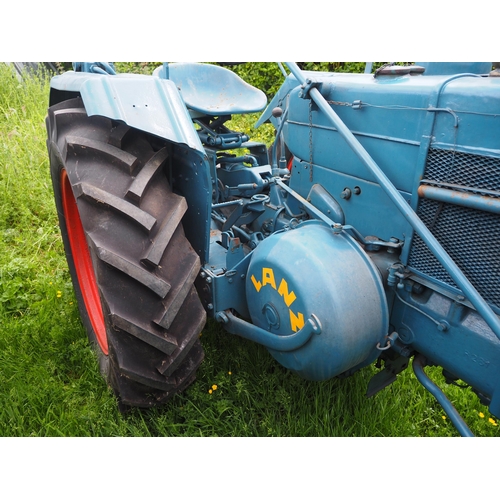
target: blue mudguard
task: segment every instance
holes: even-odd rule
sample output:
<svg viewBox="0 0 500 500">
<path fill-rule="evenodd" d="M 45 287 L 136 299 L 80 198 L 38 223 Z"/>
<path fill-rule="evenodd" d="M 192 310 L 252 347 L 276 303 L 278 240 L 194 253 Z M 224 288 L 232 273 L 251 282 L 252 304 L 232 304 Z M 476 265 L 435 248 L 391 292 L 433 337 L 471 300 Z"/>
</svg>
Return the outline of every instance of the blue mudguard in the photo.
<svg viewBox="0 0 500 500">
<path fill-rule="evenodd" d="M 151 76 L 127 74 L 115 75 L 107 75 L 75 72 L 71 71 L 52 78 L 51 87 L 59 91 L 74 92 L 81 94 L 88 116 L 97 115 L 104 116 L 114 120 L 119 120 L 134 128 L 147 132 L 176 143 L 184 144 L 190 148 L 205 154 L 202 144 L 192 124 L 191 118 L 174 82 Z"/>
</svg>

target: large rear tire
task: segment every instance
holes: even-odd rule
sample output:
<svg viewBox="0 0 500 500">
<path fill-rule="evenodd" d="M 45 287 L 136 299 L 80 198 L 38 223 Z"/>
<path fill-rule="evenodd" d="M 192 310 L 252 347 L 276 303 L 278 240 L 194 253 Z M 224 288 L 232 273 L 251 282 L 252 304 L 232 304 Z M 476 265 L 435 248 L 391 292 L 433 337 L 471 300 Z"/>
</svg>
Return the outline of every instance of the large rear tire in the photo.
<svg viewBox="0 0 500 500">
<path fill-rule="evenodd" d="M 200 260 L 184 235 L 180 220 L 188 207 L 184 198 L 172 192 L 165 174 L 165 166 L 168 162 L 169 148 L 146 134 L 103 117 L 87 115 L 81 99 L 75 98 L 49 107 L 47 121 L 48 147 L 55 198 L 66 255 L 83 323 L 98 355 L 101 372 L 118 397 L 122 409 L 131 406 L 148 407 L 163 403 L 194 381 L 196 371 L 204 356 L 199 337 L 206 321 L 206 315 L 193 284 L 200 268 Z"/>
</svg>

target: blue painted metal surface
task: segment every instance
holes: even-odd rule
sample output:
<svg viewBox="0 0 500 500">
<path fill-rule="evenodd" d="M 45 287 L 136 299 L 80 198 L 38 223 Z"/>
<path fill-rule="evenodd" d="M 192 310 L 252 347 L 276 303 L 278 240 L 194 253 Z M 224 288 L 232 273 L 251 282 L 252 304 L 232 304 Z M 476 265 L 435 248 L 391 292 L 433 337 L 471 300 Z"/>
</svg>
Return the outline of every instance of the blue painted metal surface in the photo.
<svg viewBox="0 0 500 500">
<path fill-rule="evenodd" d="M 197 63 L 173 63 L 168 65 L 168 78 L 176 84 L 187 107 L 204 115 L 211 115 L 216 116 L 249 113 L 261 111 L 267 106 L 267 98 L 263 92 L 248 84 L 237 75 L 228 69 L 214 65 Z"/>
<path fill-rule="evenodd" d="M 492 66 L 492 62 L 453 62 L 449 63 L 435 62 L 417 62 L 416 65 L 423 66 L 426 68 L 425 75 L 452 75 L 462 73 L 488 74 L 491 70 Z"/>
<path fill-rule="evenodd" d="M 500 214 L 500 199 L 489 196 L 481 195 L 468 192 L 464 190 L 461 191 L 452 189 L 447 189 L 431 186 L 421 185 L 418 190 L 419 196 L 440 202 L 443 202 L 493 213 Z"/>
<path fill-rule="evenodd" d="M 384 290 L 377 268 L 357 243 L 345 233 L 336 233 L 321 222 L 312 221 L 302 223 L 295 229 L 276 233 L 265 240 L 255 249 L 247 272 L 246 287 L 247 300 L 252 323 L 276 336 L 289 336 L 303 328 L 307 320 L 314 315 L 321 324 L 321 334 L 315 335 L 300 350 L 291 352 L 271 351 L 272 355 L 282 364 L 305 378 L 313 380 L 324 380 L 339 375 L 371 358 L 370 362 L 374 360 L 375 346 L 382 341 L 388 330 L 388 312 Z"/>
<path fill-rule="evenodd" d="M 260 328 L 251 323 L 242 320 L 235 316 L 229 311 L 218 314 L 218 320 L 223 323 L 225 329 L 229 332 L 263 345 L 268 348 L 281 353 L 295 351 L 305 345 L 311 338 L 313 334 L 319 335 L 321 332 L 321 324 L 317 318 L 313 315 L 307 319 L 301 329 L 290 335 L 284 336 L 276 335 L 272 332 Z"/>
<path fill-rule="evenodd" d="M 73 68 L 75 71 L 82 72 L 102 74 L 115 75 L 116 73 L 113 63 L 101 62 L 73 62 Z"/>
<path fill-rule="evenodd" d="M 414 282 L 407 281 L 403 287 L 397 290 L 391 313 L 391 323 L 397 327 L 400 340 L 407 346 L 423 354 L 430 362 L 442 367 L 459 379 L 463 380 L 481 394 L 487 396 L 490 401 L 490 410 L 494 415 L 499 415 L 500 387 L 500 344 L 491 330 L 479 314 L 470 307 L 470 303 L 454 295 L 447 296 L 419 286 Z"/>
<path fill-rule="evenodd" d="M 204 155 L 205 151 L 198 136 L 195 131 L 190 117 L 176 87 L 173 82 L 145 75 L 119 75 L 113 76 L 89 73 L 67 72 L 62 75 L 54 77 L 51 82 L 51 87 L 58 90 L 65 91 L 79 92 L 84 102 L 88 115 L 99 115 L 122 121 L 133 127 L 150 133 L 173 142 L 184 144 Z"/>
<path fill-rule="evenodd" d="M 432 251 L 436 258 L 451 276 L 474 306 L 481 313 L 496 336 L 500 338 L 500 320 L 466 277 L 462 271 L 450 257 L 439 242 L 413 211 L 408 209 L 408 204 L 404 198 L 347 126 L 338 116 L 317 88 L 311 88 L 309 93 L 316 104 L 346 142 L 360 161 L 368 170 L 404 217 Z M 297 80 L 303 85 L 308 85 L 305 77 L 295 63 L 287 63 Z M 443 88 L 441 84 L 439 94 Z"/>
<path fill-rule="evenodd" d="M 390 348 L 409 356 L 415 350 L 472 386 L 495 415 L 500 415 L 500 352 L 498 316 L 500 300 L 497 243 L 500 226 L 497 212 L 500 195 L 499 101 L 500 79 L 477 77 L 486 68 L 463 67 L 464 74 L 454 74 L 453 66 L 440 65 L 440 69 L 424 75 L 384 76 L 304 73 L 289 76 L 259 122 L 272 121 L 271 109 L 280 103 L 288 114 L 283 129 L 284 139 L 293 156 L 292 175 L 287 188 L 299 194 L 288 204 L 292 213 L 306 207 L 299 197 L 307 197 L 313 185 L 323 185 L 339 205 L 347 223 L 353 226 L 365 237 L 398 242 L 403 245 L 399 264 L 395 265 L 387 293 L 391 307 L 391 325 L 399 334 L 398 341 Z M 369 254 L 374 261 L 383 255 Z M 387 265 L 385 257 L 377 265 Z M 307 84 L 304 79 L 316 80 Z"/>
</svg>

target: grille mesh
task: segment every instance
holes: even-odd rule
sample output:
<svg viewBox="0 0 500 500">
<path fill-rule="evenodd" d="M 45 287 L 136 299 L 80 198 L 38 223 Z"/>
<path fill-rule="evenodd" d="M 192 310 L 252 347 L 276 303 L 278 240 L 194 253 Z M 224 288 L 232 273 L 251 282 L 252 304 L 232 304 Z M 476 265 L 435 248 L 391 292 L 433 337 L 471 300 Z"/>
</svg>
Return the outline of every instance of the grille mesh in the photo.
<svg viewBox="0 0 500 500">
<path fill-rule="evenodd" d="M 473 189 L 498 191 L 500 193 L 500 158 L 494 158 L 466 153 L 435 149 L 431 148 L 428 155 L 424 177 L 429 184 L 450 183 L 465 186 Z"/>
<path fill-rule="evenodd" d="M 486 301 L 500 308 L 500 215 L 426 199 L 421 199 L 419 205 L 417 214 Z M 427 183 L 445 183 L 458 184 L 472 188 L 500 191 L 500 163 L 499 159 L 449 151 L 431 150 L 428 156 L 425 177 Z M 456 288 L 456 284 L 419 237 L 415 235 L 410 253 L 408 264 L 412 269 Z"/>
</svg>

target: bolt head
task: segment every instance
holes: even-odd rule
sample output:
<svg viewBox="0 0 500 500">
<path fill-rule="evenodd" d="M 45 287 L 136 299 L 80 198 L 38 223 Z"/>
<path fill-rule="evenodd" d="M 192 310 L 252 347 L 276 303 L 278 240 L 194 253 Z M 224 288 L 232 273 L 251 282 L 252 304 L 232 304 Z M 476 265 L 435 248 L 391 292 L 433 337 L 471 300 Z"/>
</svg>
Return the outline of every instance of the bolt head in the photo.
<svg viewBox="0 0 500 500">
<path fill-rule="evenodd" d="M 445 321 L 441 321 L 437 326 L 438 330 L 442 332 L 444 332 L 448 331 L 449 327 L 450 327 L 448 323 Z"/>
<path fill-rule="evenodd" d="M 278 118 L 282 116 L 283 112 L 283 110 L 279 107 L 274 107 L 272 111 L 272 116 L 276 118 Z"/>
<path fill-rule="evenodd" d="M 348 200 L 351 196 L 351 190 L 349 188 L 345 188 L 342 192 L 341 194 L 341 198 L 344 199 Z"/>
</svg>

